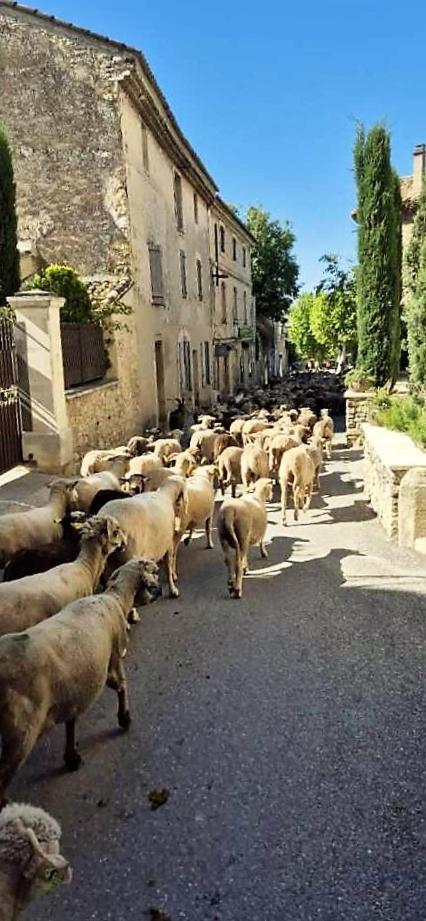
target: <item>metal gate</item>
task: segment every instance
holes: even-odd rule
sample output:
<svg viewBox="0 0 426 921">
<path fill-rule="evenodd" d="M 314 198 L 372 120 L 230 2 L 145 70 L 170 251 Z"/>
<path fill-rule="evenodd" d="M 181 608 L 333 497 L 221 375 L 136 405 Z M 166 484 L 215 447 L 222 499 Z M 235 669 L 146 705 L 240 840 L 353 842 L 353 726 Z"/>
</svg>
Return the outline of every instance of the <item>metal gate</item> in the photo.
<svg viewBox="0 0 426 921">
<path fill-rule="evenodd" d="M 17 380 L 17 369 L 13 328 L 13 321 L 1 317 L 0 322 L 0 474 L 21 461 L 22 457 L 21 450 L 21 420 Z"/>
</svg>

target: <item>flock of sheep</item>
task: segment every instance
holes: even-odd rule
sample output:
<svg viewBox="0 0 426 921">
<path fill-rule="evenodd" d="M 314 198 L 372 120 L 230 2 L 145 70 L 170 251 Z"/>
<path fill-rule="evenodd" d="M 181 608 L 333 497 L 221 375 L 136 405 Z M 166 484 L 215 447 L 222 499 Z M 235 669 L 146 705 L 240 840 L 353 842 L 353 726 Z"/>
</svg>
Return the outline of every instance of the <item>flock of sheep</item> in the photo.
<svg viewBox="0 0 426 921">
<path fill-rule="evenodd" d="M 53 480 L 46 506 L 0 517 L 0 564 L 4 569 L 4 581 L 0 585 L 0 804 L 6 804 L 5 795 L 12 779 L 42 735 L 58 724 L 65 724 L 65 766 L 75 771 L 82 762 L 75 745 L 75 723 L 108 686 L 117 693 L 119 727 L 126 731 L 131 721 L 124 661 L 131 624 L 140 619 L 136 609 L 161 595 L 158 564 L 164 559 L 170 596 L 178 597 L 177 555 L 182 538 L 187 545 L 195 529 L 205 528 L 207 548 L 212 548 L 212 527 L 217 487 L 224 497 L 217 518 L 217 528 L 228 575 L 230 596 L 241 599 L 249 546 L 259 544 L 262 557 L 266 557 L 267 503 L 277 480 L 281 491 L 282 520 L 285 525 L 288 488 L 292 487 L 295 519 L 309 504 L 319 476 L 323 454 L 330 458 L 334 427 L 328 410 L 322 410 L 320 420 L 307 406 L 297 411 L 281 406 L 271 412 L 261 410 L 248 417 L 234 419 L 227 432 L 211 415 L 202 416 L 191 432 L 188 446 L 183 448 L 184 433 L 175 430 L 166 438 L 135 436 L 125 445 L 109 451 L 91 451 L 83 458 L 80 477 Z M 36 895 L 71 879 L 71 869 L 59 852 L 60 829 L 56 821 L 38 808 L 12 803 L 0 811 L 0 921 L 13 921 Z"/>
</svg>

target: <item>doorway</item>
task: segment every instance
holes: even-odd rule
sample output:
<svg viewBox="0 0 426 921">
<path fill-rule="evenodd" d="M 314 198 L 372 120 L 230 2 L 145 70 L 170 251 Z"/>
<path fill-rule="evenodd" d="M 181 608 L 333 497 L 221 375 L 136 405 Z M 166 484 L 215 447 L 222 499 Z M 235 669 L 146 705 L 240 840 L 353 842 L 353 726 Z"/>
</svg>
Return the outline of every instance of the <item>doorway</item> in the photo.
<svg viewBox="0 0 426 921">
<path fill-rule="evenodd" d="M 156 380 L 157 402 L 158 420 L 160 426 L 165 423 L 167 414 L 166 409 L 165 390 L 164 367 L 163 342 L 159 340 L 155 342 L 155 362 Z"/>
</svg>

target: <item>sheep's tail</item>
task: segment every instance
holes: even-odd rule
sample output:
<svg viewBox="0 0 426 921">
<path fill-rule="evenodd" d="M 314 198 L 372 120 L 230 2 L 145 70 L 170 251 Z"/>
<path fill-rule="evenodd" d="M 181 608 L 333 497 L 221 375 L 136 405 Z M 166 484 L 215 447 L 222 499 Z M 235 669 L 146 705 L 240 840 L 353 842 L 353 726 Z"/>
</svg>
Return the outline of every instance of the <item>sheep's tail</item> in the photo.
<svg viewBox="0 0 426 921">
<path fill-rule="evenodd" d="M 237 535 L 235 529 L 233 509 L 229 508 L 224 511 L 223 524 L 223 534 L 230 546 L 238 552 L 240 551 L 240 546 Z"/>
</svg>

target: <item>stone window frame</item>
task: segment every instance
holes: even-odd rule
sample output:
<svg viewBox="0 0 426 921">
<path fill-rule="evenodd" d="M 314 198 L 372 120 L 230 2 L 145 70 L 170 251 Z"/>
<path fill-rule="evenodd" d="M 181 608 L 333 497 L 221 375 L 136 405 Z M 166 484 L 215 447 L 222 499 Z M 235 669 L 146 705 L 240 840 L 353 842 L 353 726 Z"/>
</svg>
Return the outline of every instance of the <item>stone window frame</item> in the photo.
<svg viewBox="0 0 426 921">
<path fill-rule="evenodd" d="M 162 258 L 162 251 L 161 246 L 149 241 L 148 246 L 151 286 L 151 294 L 153 306 L 165 306 L 164 281 Z"/>
<path fill-rule="evenodd" d="M 227 321 L 227 298 L 226 283 L 222 280 L 220 289 L 221 291 L 221 323 L 226 325 Z"/>
<path fill-rule="evenodd" d="M 202 263 L 201 259 L 197 256 L 196 263 L 196 269 L 197 287 L 198 299 L 201 303 L 203 300 L 203 282 Z"/>
<path fill-rule="evenodd" d="M 182 298 L 187 299 L 188 295 L 187 275 L 186 264 L 186 254 L 184 250 L 180 248 L 179 253 L 180 276 L 181 282 L 181 292 Z"/>
<path fill-rule="evenodd" d="M 184 233 L 183 195 L 182 178 L 180 173 L 175 170 L 173 176 L 173 186 L 174 204 L 176 223 L 177 229 L 179 233 Z"/>
<path fill-rule="evenodd" d="M 233 236 L 232 239 L 232 255 L 233 261 L 237 262 L 237 240 L 235 236 Z"/>
<path fill-rule="evenodd" d="M 199 205 L 198 196 L 196 192 L 194 192 L 193 195 L 194 218 L 194 222 L 198 225 L 199 221 Z"/>
<path fill-rule="evenodd" d="M 238 288 L 235 284 L 233 290 L 233 301 L 232 312 L 233 322 L 236 323 L 238 322 Z"/>
<path fill-rule="evenodd" d="M 225 229 L 223 224 L 220 224 L 219 232 L 220 248 L 220 252 L 222 253 L 226 253 L 226 238 Z"/>
</svg>

